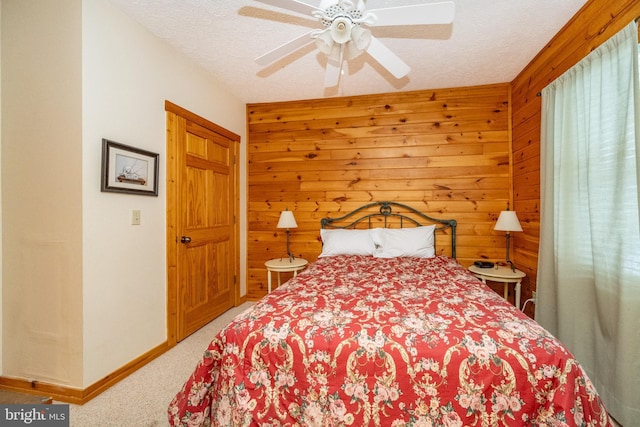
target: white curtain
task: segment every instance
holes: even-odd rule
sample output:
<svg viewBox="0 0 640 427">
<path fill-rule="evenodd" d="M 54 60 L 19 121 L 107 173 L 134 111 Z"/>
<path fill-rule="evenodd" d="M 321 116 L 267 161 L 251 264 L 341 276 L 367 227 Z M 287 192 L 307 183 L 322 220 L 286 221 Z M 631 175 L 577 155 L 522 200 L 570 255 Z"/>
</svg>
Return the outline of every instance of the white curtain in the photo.
<svg viewBox="0 0 640 427">
<path fill-rule="evenodd" d="M 640 154 L 640 82 L 638 71 L 638 26 L 633 22 L 542 91 L 541 174 L 541 225 L 537 291 L 536 320 L 565 343 L 584 367 L 613 417 L 626 427 L 640 425 L 640 214 L 639 210 Z"/>
</svg>

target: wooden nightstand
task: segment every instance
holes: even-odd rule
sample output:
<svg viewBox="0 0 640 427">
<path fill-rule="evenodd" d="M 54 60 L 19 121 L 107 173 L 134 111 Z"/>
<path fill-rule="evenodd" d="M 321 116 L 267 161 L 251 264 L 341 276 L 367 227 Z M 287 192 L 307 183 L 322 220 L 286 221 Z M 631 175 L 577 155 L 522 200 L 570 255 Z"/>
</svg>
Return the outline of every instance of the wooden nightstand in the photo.
<svg viewBox="0 0 640 427">
<path fill-rule="evenodd" d="M 471 265 L 468 269 L 485 284 L 489 281 L 504 283 L 504 298 L 508 300 L 508 288 L 509 284 L 515 284 L 515 306 L 520 310 L 521 286 L 522 279 L 527 275 L 525 273 L 517 269 L 513 270 L 510 266 L 500 266 L 489 268 L 481 268 L 475 265 Z"/>
<path fill-rule="evenodd" d="M 272 272 L 276 272 L 278 275 L 278 287 L 281 283 L 280 276 L 280 272 L 293 272 L 295 277 L 298 271 L 303 270 L 308 264 L 307 260 L 300 258 L 294 258 L 292 260 L 288 257 L 273 259 L 265 262 L 268 272 L 268 293 L 271 293 L 272 283 Z"/>
</svg>

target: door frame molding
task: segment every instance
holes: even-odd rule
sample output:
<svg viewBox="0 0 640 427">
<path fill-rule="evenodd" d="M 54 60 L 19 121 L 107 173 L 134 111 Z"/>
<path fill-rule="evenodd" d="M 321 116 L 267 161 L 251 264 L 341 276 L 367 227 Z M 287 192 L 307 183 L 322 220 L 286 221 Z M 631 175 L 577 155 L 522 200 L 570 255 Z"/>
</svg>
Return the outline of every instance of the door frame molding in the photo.
<svg viewBox="0 0 640 427">
<path fill-rule="evenodd" d="M 167 287 L 167 343 L 170 348 L 177 344 L 178 320 L 178 278 L 177 257 L 178 235 L 177 231 L 178 225 L 178 177 L 179 167 L 178 163 L 177 124 L 174 119 L 178 116 L 209 129 L 239 144 L 241 140 L 240 136 L 169 101 L 165 100 L 166 124 L 166 213 Z M 235 251 L 234 258 L 234 275 L 236 279 L 234 301 L 234 306 L 238 306 L 240 302 L 239 265 L 239 243 L 240 239 L 239 216 L 240 197 L 239 192 L 239 168 L 237 156 L 233 161 L 235 183 L 235 198 L 233 202 L 234 216 Z"/>
</svg>

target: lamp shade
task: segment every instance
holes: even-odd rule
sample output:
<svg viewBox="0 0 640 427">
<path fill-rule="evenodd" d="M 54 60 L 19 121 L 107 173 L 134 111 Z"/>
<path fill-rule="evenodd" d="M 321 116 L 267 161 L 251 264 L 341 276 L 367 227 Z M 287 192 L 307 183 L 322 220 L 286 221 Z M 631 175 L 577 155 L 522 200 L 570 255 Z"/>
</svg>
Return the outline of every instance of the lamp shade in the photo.
<svg viewBox="0 0 640 427">
<path fill-rule="evenodd" d="M 523 230 L 518 219 L 515 211 L 510 211 L 501 211 L 498 219 L 494 227 L 494 230 L 501 231 L 517 231 L 521 232 Z"/>
<path fill-rule="evenodd" d="M 277 228 L 297 228 L 297 224 L 292 211 L 284 210 L 286 211 L 281 211 L 280 217 L 277 226 Z"/>
</svg>

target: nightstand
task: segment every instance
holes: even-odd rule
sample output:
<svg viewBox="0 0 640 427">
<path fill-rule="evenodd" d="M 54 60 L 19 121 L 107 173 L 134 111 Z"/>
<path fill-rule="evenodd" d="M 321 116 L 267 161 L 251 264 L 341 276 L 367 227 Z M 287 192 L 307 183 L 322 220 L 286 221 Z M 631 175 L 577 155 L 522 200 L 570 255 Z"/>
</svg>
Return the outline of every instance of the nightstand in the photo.
<svg viewBox="0 0 640 427">
<path fill-rule="evenodd" d="M 293 260 L 288 257 L 273 259 L 264 263 L 268 271 L 268 293 L 271 293 L 272 283 L 272 272 L 276 272 L 278 279 L 278 287 L 281 283 L 280 276 L 280 272 L 293 272 L 295 278 L 298 271 L 303 270 L 308 264 L 307 260 L 300 258 L 293 258 Z"/>
<path fill-rule="evenodd" d="M 508 288 L 509 284 L 515 284 L 515 306 L 520 310 L 521 284 L 522 280 L 526 275 L 525 273 L 517 269 L 513 270 L 510 266 L 500 266 L 489 268 L 481 268 L 475 265 L 471 265 L 468 269 L 485 284 L 488 281 L 504 283 L 504 298 L 508 300 Z"/>
</svg>

